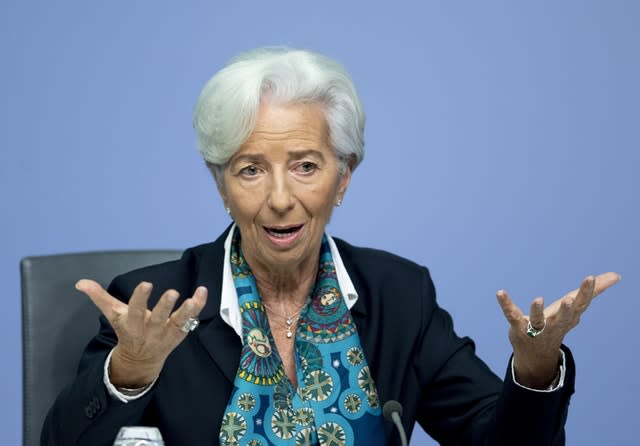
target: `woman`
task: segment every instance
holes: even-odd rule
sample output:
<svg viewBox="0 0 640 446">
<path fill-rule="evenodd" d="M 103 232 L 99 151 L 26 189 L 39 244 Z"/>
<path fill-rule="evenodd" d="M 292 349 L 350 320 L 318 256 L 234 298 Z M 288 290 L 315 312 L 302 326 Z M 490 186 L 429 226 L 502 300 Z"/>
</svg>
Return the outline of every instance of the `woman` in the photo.
<svg viewBox="0 0 640 446">
<path fill-rule="evenodd" d="M 395 399 L 404 406 L 403 423 L 409 436 L 416 420 L 441 444 L 481 445 L 563 445 L 563 428 L 574 376 L 572 357 L 561 341 L 588 306 L 592 298 L 619 280 L 615 272 L 585 279 L 579 287 L 545 309 L 541 298 L 534 300 L 526 317 L 502 290 L 497 298 L 508 321 L 514 353 L 503 384 L 475 355 L 472 341 L 455 336 L 449 315 L 437 306 L 429 271 L 409 261 L 381 251 L 355 247 L 324 234 L 334 206 L 340 206 L 354 170 L 363 158 L 364 113 L 352 82 L 340 65 L 320 55 L 287 49 L 261 49 L 240 55 L 210 80 L 199 97 L 194 120 L 201 151 L 234 224 L 214 242 L 186 250 L 180 260 L 138 270 L 116 278 L 107 292 L 91 280 L 79 280 L 77 288 L 87 294 L 103 313 L 101 329 L 84 353 L 76 381 L 59 396 L 44 425 L 43 444 L 109 445 L 121 425 L 158 425 L 168 446 L 227 444 L 254 445 L 283 444 L 362 445 L 391 444 L 397 440 L 390 425 L 383 423 L 380 404 Z"/>
</svg>

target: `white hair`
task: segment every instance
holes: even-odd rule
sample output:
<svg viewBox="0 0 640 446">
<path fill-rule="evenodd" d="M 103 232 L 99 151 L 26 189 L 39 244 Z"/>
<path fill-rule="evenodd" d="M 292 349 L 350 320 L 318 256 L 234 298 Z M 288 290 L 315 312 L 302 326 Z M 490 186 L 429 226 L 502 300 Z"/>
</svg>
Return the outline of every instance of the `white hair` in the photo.
<svg viewBox="0 0 640 446">
<path fill-rule="evenodd" d="M 239 55 L 209 80 L 202 90 L 195 107 L 193 121 L 197 135 L 199 149 L 205 161 L 219 173 L 224 165 L 248 138 L 253 130 L 261 100 L 267 97 L 282 104 L 297 103 L 315 103 L 322 107 L 329 130 L 330 140 L 342 173 L 348 163 L 353 170 L 362 161 L 364 154 L 364 134 L 365 114 L 354 85 L 344 68 L 334 60 L 313 52 L 280 47 L 257 48 Z"/>
</svg>

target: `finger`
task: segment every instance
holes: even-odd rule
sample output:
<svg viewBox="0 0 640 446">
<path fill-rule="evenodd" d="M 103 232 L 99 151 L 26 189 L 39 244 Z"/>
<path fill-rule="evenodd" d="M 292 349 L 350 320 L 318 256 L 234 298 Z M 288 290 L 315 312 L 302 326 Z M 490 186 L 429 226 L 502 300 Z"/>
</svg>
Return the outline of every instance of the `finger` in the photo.
<svg viewBox="0 0 640 446">
<path fill-rule="evenodd" d="M 595 285 L 595 278 L 592 276 L 588 276 L 582 282 L 577 294 L 575 298 L 575 302 L 576 310 L 582 312 L 586 309 L 591 302 L 594 297 Z"/>
<path fill-rule="evenodd" d="M 544 299 L 541 297 L 537 297 L 539 298 L 534 299 L 531 305 L 529 316 L 529 320 L 533 328 L 540 330 L 545 326 L 544 303 Z"/>
<path fill-rule="evenodd" d="M 178 329 L 180 333 L 185 334 L 182 330 L 182 328 L 189 318 L 197 318 L 202 309 L 203 309 L 206 302 L 208 292 L 206 287 L 201 286 L 196 289 L 192 298 L 186 299 L 178 309 L 173 313 L 169 319 L 169 323 L 173 325 Z"/>
<path fill-rule="evenodd" d="M 206 287 L 200 285 L 196 290 L 192 298 L 195 304 L 198 314 L 200 313 L 206 304 L 207 299 L 208 295 L 208 291 Z"/>
<path fill-rule="evenodd" d="M 572 302 L 576 295 L 571 295 L 571 292 L 563 297 L 555 301 L 544 309 L 544 314 L 545 320 L 552 316 L 557 314 L 560 310 L 562 303 L 565 299 L 571 299 Z"/>
<path fill-rule="evenodd" d="M 555 318 L 559 325 L 565 327 L 569 327 L 569 328 L 573 326 L 572 320 L 574 319 L 574 312 L 575 296 L 567 296 L 553 303 L 558 303 L 558 308 L 555 314 Z"/>
<path fill-rule="evenodd" d="M 127 305 L 109 294 L 99 283 L 89 279 L 82 279 L 75 284 L 75 288 L 88 296 L 101 312 L 110 322 L 116 319 L 127 310 Z"/>
<path fill-rule="evenodd" d="M 151 312 L 149 321 L 152 326 L 158 326 L 163 327 L 170 315 L 179 296 L 178 292 L 174 290 L 167 290 L 162 296 Z"/>
<path fill-rule="evenodd" d="M 518 306 L 514 304 L 507 292 L 504 290 L 500 290 L 495 294 L 501 307 L 505 317 L 511 326 L 517 327 L 518 329 L 524 319 L 524 315 Z"/>
<path fill-rule="evenodd" d="M 613 272 L 609 272 L 598 275 L 595 279 L 594 297 L 600 294 L 610 287 L 614 285 L 621 280 L 621 276 L 617 273 Z M 580 288 L 571 291 L 563 297 L 572 296 L 576 296 L 580 290 Z"/>
<path fill-rule="evenodd" d="M 594 297 L 598 295 L 610 287 L 614 285 L 619 282 L 622 278 L 620 274 L 613 272 L 608 272 L 599 275 L 595 278 L 595 282 Z"/>
<path fill-rule="evenodd" d="M 135 326 L 142 326 L 145 321 L 148 308 L 148 300 L 151 294 L 153 287 L 151 283 L 142 281 L 138 284 L 134 290 L 129 302 L 129 307 L 128 318 Z"/>
</svg>

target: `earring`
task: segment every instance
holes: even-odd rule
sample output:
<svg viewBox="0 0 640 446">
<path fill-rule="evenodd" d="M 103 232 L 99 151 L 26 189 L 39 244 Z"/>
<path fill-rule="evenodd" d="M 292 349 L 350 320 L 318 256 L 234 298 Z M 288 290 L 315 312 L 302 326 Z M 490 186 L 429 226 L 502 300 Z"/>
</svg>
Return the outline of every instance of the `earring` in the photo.
<svg viewBox="0 0 640 446">
<path fill-rule="evenodd" d="M 336 203 L 336 207 L 340 207 L 342 203 L 342 199 L 338 199 Z"/>
<path fill-rule="evenodd" d="M 225 207 L 225 209 L 226 213 L 230 215 L 231 211 L 229 207 Z"/>
</svg>

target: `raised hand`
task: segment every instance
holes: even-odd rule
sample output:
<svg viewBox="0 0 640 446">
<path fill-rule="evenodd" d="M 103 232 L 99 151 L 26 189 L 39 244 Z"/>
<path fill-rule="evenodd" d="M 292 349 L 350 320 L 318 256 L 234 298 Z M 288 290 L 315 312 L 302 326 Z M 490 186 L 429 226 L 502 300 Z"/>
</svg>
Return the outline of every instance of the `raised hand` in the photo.
<svg viewBox="0 0 640 446">
<path fill-rule="evenodd" d="M 109 373 L 110 381 L 117 387 L 138 388 L 150 384 L 159 374 L 168 356 L 187 335 L 189 331 L 184 325 L 192 318 L 196 318 L 206 303 L 207 291 L 206 287 L 198 287 L 192 297 L 185 300 L 177 310 L 172 311 L 179 295 L 175 290 L 166 290 L 153 309 L 149 310 L 147 305 L 152 289 L 152 284 L 142 281 L 135 289 L 127 305 L 109 294 L 102 286 L 93 280 L 83 279 L 76 284 L 76 288 L 87 295 L 100 310 L 109 322 L 117 335 L 118 341 L 112 355 Z"/>
<path fill-rule="evenodd" d="M 621 279 L 620 274 L 609 272 L 596 277 L 590 276 L 584 279 L 580 287 L 568 293 L 544 309 L 544 298 L 540 297 L 533 300 L 528 317 L 513 301 L 504 289 L 497 292 L 498 301 L 510 326 L 509 338 L 514 350 L 514 365 L 517 379 L 520 384 L 533 388 L 546 388 L 553 382 L 558 370 L 559 349 L 567 333 L 579 323 L 581 315 L 586 311 L 593 299 Z"/>
</svg>

